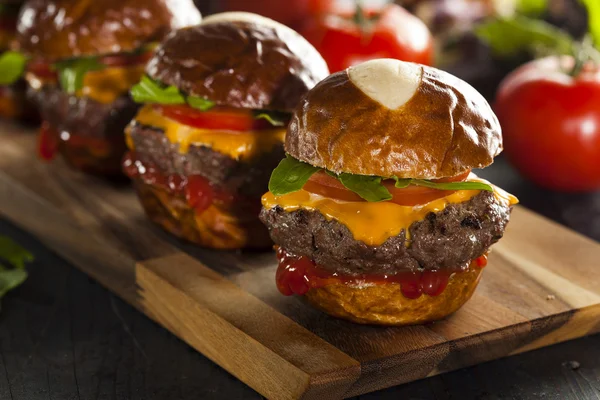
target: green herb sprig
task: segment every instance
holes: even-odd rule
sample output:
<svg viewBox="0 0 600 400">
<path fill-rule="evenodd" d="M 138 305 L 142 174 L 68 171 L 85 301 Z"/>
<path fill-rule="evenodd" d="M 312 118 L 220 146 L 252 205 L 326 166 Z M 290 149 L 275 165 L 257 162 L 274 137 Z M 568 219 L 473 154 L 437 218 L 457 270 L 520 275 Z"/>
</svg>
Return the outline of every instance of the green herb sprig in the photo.
<svg viewBox="0 0 600 400">
<path fill-rule="evenodd" d="M 133 86 L 130 93 L 134 101 L 138 103 L 145 103 L 171 105 L 187 104 L 191 107 L 202 111 L 206 111 L 214 107 L 215 103 L 201 97 L 187 96 L 183 94 L 174 86 L 168 86 L 160 84 L 149 77 L 145 75 L 137 85 Z"/>
<path fill-rule="evenodd" d="M 60 85 L 63 90 L 70 94 L 74 94 L 83 88 L 84 78 L 87 73 L 93 71 L 99 71 L 105 69 L 105 65 L 99 62 L 97 58 L 80 58 L 71 60 L 61 61 L 53 64 L 52 67 L 58 74 Z"/>
<path fill-rule="evenodd" d="M 572 55 L 580 64 L 590 61 L 597 63 L 600 55 L 596 49 L 592 52 L 588 47 L 582 53 L 582 47 L 586 47 L 585 44 L 580 43 L 567 32 L 542 20 L 530 17 L 542 14 L 548 9 L 548 0 L 517 0 L 517 11 L 522 14 L 511 17 L 500 17 L 489 20 L 476 27 L 475 32 L 478 37 L 489 45 L 493 53 L 501 57 L 510 57 L 528 53 L 538 57 L 550 55 Z M 579 0 L 587 8 L 589 33 L 592 42 L 596 47 L 600 46 L 600 2 L 596 0 Z"/>
<path fill-rule="evenodd" d="M 320 171 L 324 171 L 341 182 L 344 187 L 355 193 L 363 199 L 370 202 L 388 201 L 392 199 L 391 193 L 383 183 L 384 179 L 394 179 L 396 188 L 405 188 L 411 185 L 427 187 L 442 190 L 483 190 L 493 192 L 493 187 L 483 182 L 466 181 L 462 182 L 436 182 L 420 179 L 400 179 L 395 177 L 385 178 L 381 177 L 350 174 L 346 173 L 336 174 L 300 161 L 292 157 L 288 154 L 273 171 L 269 183 L 269 191 L 276 197 L 301 190 L 311 176 Z"/>
<path fill-rule="evenodd" d="M 27 279 L 28 275 L 24 264 L 33 261 L 34 256 L 8 237 L 0 236 L 0 299 L 9 291 L 14 289 L 19 286 Z"/>
<path fill-rule="evenodd" d="M 146 75 L 131 89 L 130 93 L 134 101 L 138 103 L 173 105 L 188 105 L 193 108 L 202 111 L 208 111 L 217 104 L 207 99 L 201 97 L 184 95 L 177 87 L 163 85 Z M 286 113 L 260 110 L 254 113 L 254 119 L 266 119 L 272 126 L 279 127 L 286 126 L 290 116 Z"/>
</svg>

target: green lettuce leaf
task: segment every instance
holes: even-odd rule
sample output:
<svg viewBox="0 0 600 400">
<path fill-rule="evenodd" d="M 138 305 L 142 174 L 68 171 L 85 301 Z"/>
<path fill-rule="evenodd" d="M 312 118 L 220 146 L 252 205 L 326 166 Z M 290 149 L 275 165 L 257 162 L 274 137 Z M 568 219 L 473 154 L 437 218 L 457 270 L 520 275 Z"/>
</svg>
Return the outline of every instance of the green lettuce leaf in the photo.
<svg viewBox="0 0 600 400">
<path fill-rule="evenodd" d="M 392 199 L 391 193 L 383 183 L 384 177 L 358 175 L 346 173 L 336 174 L 332 172 L 300 161 L 287 154 L 285 158 L 272 173 L 269 183 L 269 189 L 276 197 L 301 190 L 313 174 L 320 171 L 324 171 L 329 175 L 339 180 L 344 187 L 358 195 L 365 200 L 371 202 L 387 201 Z M 392 177 L 396 181 L 395 188 L 405 188 L 411 185 L 427 187 L 442 190 L 483 190 L 493 192 L 493 187 L 488 183 L 472 181 L 460 182 L 433 182 L 429 180 L 415 179 L 403 179 Z"/>
<path fill-rule="evenodd" d="M 396 180 L 395 188 L 405 188 L 411 185 L 427 187 L 442 190 L 484 190 L 493 192 L 494 190 L 492 186 L 483 182 L 468 181 L 464 182 L 433 182 L 429 180 L 415 179 L 402 179 L 395 177 L 392 178 Z"/>
<path fill-rule="evenodd" d="M 446 182 L 444 183 L 428 181 L 428 180 L 411 179 L 411 184 L 413 185 L 427 187 L 436 189 L 441 190 L 483 190 L 493 192 L 494 190 L 492 186 L 483 182 L 468 181 L 466 182 Z"/>
<path fill-rule="evenodd" d="M 0 85 L 11 85 L 21 78 L 25 70 L 27 59 L 24 55 L 18 52 L 8 51 L 0 55 Z"/>
<path fill-rule="evenodd" d="M 392 196 L 388 189 L 382 184 L 382 177 L 358 175 L 343 173 L 337 176 L 338 180 L 348 189 L 359 195 L 362 198 L 370 202 L 375 202 L 391 200 Z"/>
<path fill-rule="evenodd" d="M 303 187 L 311 176 L 321 169 L 300 161 L 286 154 L 286 158 L 282 160 L 272 173 L 268 186 L 269 190 L 273 195 L 278 196 L 298 191 Z"/>
<path fill-rule="evenodd" d="M 395 177 L 391 178 L 394 179 L 396 181 L 395 186 L 397 188 L 404 188 L 408 187 L 411 184 L 412 180 L 413 179 L 402 179 Z"/>
<path fill-rule="evenodd" d="M 186 96 L 179 91 L 175 86 L 165 86 L 145 75 L 144 75 L 139 83 L 133 86 L 130 92 L 133 99 L 136 103 L 149 103 L 154 104 L 177 105 L 187 104 L 191 107 L 202 111 L 206 111 L 214 107 L 215 103 L 203 98 L 191 96 Z"/>
<path fill-rule="evenodd" d="M 199 97 L 196 97 L 191 96 L 187 97 L 187 102 L 191 107 L 202 111 L 206 111 L 210 109 L 215 106 L 215 103 L 203 98 Z"/>
<path fill-rule="evenodd" d="M 289 117 L 285 116 L 281 113 L 267 112 L 262 111 L 254 115 L 254 119 L 264 119 L 268 121 L 271 125 L 277 127 L 281 127 L 286 126 L 289 119 Z"/>
<path fill-rule="evenodd" d="M 184 97 L 175 86 L 163 87 L 149 77 L 144 75 L 139 83 L 133 86 L 130 92 L 133 99 L 136 103 L 147 103 L 170 104 L 185 104 L 186 102 Z"/>
<path fill-rule="evenodd" d="M 0 298 L 4 296 L 8 291 L 12 290 L 22 284 L 26 279 L 28 275 L 25 269 L 25 263 L 33 261 L 34 258 L 32 254 L 7 237 L 0 237 Z"/>
<path fill-rule="evenodd" d="M 71 60 L 63 61 L 53 64 L 53 68 L 58 72 L 59 80 L 62 89 L 68 93 L 73 94 L 82 89 L 85 75 L 89 72 L 103 70 L 106 66 L 98 61 L 96 58 L 80 58 Z"/>
<path fill-rule="evenodd" d="M 509 57 L 518 55 L 526 52 L 533 53 L 572 54 L 574 47 L 574 42 L 570 35 L 564 31 L 546 22 L 522 16 L 518 16 L 510 19 L 506 18 L 499 18 L 479 25 L 475 30 L 476 35 L 490 46 L 494 54 L 500 57 Z"/>
</svg>

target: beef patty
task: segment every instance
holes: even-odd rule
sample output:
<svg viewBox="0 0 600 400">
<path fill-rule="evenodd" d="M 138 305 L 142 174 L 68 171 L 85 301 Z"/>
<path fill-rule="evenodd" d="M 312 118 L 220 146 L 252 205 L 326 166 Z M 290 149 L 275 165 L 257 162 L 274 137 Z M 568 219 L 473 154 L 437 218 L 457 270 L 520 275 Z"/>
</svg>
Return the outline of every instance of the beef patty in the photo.
<svg viewBox="0 0 600 400">
<path fill-rule="evenodd" d="M 60 132 L 64 131 L 77 136 L 111 140 L 117 138 L 123 143 L 122 148 L 125 151 L 124 137 L 124 129 L 135 115 L 139 107 L 129 96 L 125 95 L 120 97 L 111 104 L 104 104 L 87 97 L 79 97 L 67 93 L 56 86 L 46 86 L 40 90 L 28 88 L 28 97 L 39 107 L 42 118 L 50 124 L 52 128 Z"/>
<path fill-rule="evenodd" d="M 270 151 L 250 160 L 235 160 L 226 155 L 205 146 L 191 145 L 186 153 L 179 153 L 179 145 L 170 142 L 162 130 L 135 123 L 131 126 L 130 134 L 135 150 L 135 158 L 145 164 L 154 166 L 161 174 L 168 175 L 176 174 L 183 176 L 199 175 L 205 177 L 212 183 L 222 188 L 229 193 L 235 193 L 247 196 L 262 196 L 266 191 L 271 172 L 284 157 L 283 143 Z"/>
<path fill-rule="evenodd" d="M 279 206 L 261 211 L 260 218 L 266 225 L 274 242 L 295 255 L 308 257 L 321 267 L 329 271 L 346 275 L 371 274 L 386 274 L 391 275 L 401 272 L 444 268 L 459 269 L 468 262 L 484 254 L 490 246 L 502 237 L 510 214 L 511 208 L 499 202 L 492 192 L 483 191 L 467 202 L 448 205 L 443 211 L 428 214 L 425 219 L 415 222 L 408 228 L 410 239 L 407 239 L 406 231 L 402 230 L 400 234 L 389 238 L 379 246 L 370 246 L 354 238 L 350 230 L 340 222 L 333 220 L 329 221 L 318 211 L 300 210 L 287 213 Z"/>
</svg>

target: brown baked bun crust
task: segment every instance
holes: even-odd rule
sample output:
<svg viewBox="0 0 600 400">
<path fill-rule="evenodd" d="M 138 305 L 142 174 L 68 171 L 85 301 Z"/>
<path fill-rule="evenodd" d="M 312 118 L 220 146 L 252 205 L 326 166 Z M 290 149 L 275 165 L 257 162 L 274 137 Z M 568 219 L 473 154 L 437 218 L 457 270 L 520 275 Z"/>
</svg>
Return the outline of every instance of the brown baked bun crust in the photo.
<svg viewBox="0 0 600 400">
<path fill-rule="evenodd" d="M 308 300 L 312 305 L 330 315 L 357 323 L 365 324 L 390 325 L 402 326 L 420 324 L 441 319 L 453 313 L 463 306 L 472 296 L 481 278 L 482 268 L 472 266 L 468 271 L 452 275 L 446 289 L 438 296 L 432 297 L 424 294 L 416 299 L 407 299 L 402 295 L 400 285 L 396 283 L 380 284 L 363 288 L 352 287 L 344 284 L 337 284 L 309 290 L 306 296 Z"/>
<path fill-rule="evenodd" d="M 174 86 L 191 95 L 208 99 L 219 105 L 241 108 L 292 111 L 306 92 L 329 74 L 326 63 L 312 45 L 293 30 L 272 20 L 249 13 L 234 12 L 216 14 L 205 19 L 202 24 L 173 32 L 161 45 L 147 67 L 147 72 L 150 77 L 165 84 Z"/>
<path fill-rule="evenodd" d="M 455 176 L 468 170 L 488 166 L 502 150 L 501 128 L 495 115 L 486 100 L 466 82 L 435 68 L 388 59 L 370 61 L 334 74 L 322 81 L 305 96 L 296 111 L 289 126 L 285 144 L 286 151 L 297 159 L 334 172 L 387 177 L 430 179 Z"/>
<path fill-rule="evenodd" d="M 147 184 L 139 179 L 134 179 L 134 187 L 137 192 L 141 203 L 150 220 L 176 236 L 201 246 L 217 249 L 265 249 L 271 247 L 272 243 L 267 230 L 256 217 L 256 215 L 233 205 L 228 205 L 216 202 L 211 205 L 201 213 L 197 213 L 188 203 L 185 198 L 168 192 L 158 187 Z"/>
<path fill-rule="evenodd" d="M 161 40 L 170 30 L 200 23 L 201 17 L 192 0 L 28 0 L 24 4 L 19 16 L 17 46 L 19 50 L 29 55 L 51 61 L 74 57 L 93 56 L 135 51 L 147 43 Z"/>
</svg>

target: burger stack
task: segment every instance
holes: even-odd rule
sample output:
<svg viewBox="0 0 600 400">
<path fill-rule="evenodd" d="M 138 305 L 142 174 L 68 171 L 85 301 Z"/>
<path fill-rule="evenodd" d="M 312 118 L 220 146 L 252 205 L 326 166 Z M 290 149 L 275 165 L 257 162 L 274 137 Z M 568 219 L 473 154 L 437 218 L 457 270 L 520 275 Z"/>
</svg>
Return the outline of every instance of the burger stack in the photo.
<svg viewBox="0 0 600 400">
<path fill-rule="evenodd" d="M 199 23 L 201 18 L 191 0 L 28 0 L 23 5 L 18 23 L 17 49 L 29 59 L 24 77 L 29 85 L 30 96 L 39 108 L 43 122 L 40 134 L 40 155 L 48 160 L 59 154 L 75 168 L 95 174 L 113 176 L 121 173 L 121 158 L 125 152 L 124 128 L 135 114 L 138 107 L 129 96 L 130 89 L 143 75 L 144 67 L 156 44 L 173 29 Z"/>
</svg>

